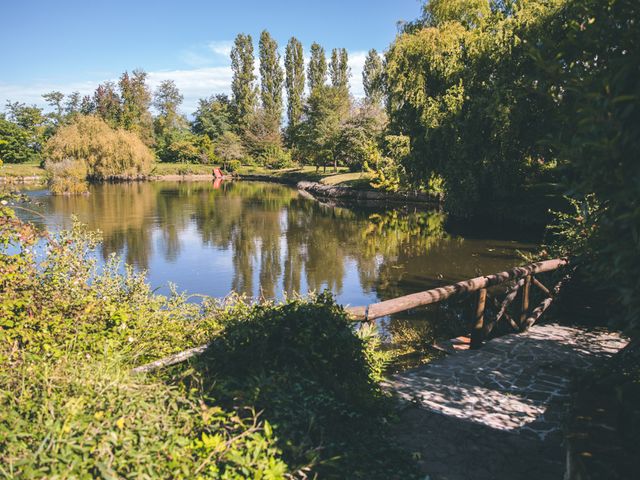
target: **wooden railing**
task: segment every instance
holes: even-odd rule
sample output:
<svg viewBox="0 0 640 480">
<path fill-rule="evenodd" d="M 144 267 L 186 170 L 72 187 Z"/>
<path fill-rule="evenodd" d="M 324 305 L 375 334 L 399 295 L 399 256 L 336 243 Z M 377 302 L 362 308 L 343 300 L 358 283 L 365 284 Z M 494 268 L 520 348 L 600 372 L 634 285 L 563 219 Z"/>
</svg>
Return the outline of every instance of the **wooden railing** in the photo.
<svg viewBox="0 0 640 480">
<path fill-rule="evenodd" d="M 566 265 L 567 261 L 563 259 L 554 259 L 531 264 L 491 275 L 471 279 L 454 284 L 404 296 L 366 306 L 347 307 L 346 311 L 354 321 L 372 321 L 376 319 L 415 308 L 437 303 L 452 297 L 472 292 L 477 292 L 471 336 L 471 348 L 479 348 L 487 336 L 502 318 L 506 319 L 515 330 L 524 331 L 534 324 L 548 307 L 561 287 L 562 280 L 551 290 L 544 286 L 534 275 L 550 272 Z M 134 368 L 131 372 L 138 373 L 147 372 L 182 362 L 204 352 L 210 345 L 206 344 L 164 358 L 151 363 Z M 516 282 L 507 292 L 501 304 L 496 305 L 499 309 L 496 317 L 485 323 L 485 310 L 487 298 L 487 288 L 512 282 Z M 547 297 L 533 311 L 529 312 L 530 288 L 532 284 L 540 289 Z M 517 321 L 507 313 L 507 307 L 516 297 L 522 289 L 520 314 Z"/>
<path fill-rule="evenodd" d="M 408 295 L 365 306 L 349 307 L 346 310 L 355 321 L 370 321 L 396 313 L 441 302 L 454 296 L 477 292 L 476 301 L 472 322 L 471 347 L 478 348 L 500 320 L 505 319 L 515 331 L 524 331 L 534 324 L 551 303 L 561 286 L 561 281 L 550 291 L 535 275 L 553 271 L 568 264 L 565 259 L 553 259 L 515 268 L 511 270 L 467 280 L 450 285 Z M 485 322 L 485 311 L 487 299 L 487 288 L 514 282 L 502 302 L 496 305 L 498 312 L 495 318 Z M 540 289 L 547 296 L 533 311 L 529 312 L 530 290 L 532 285 Z M 521 290 L 521 303 L 519 315 L 515 319 L 507 312 L 507 308 L 517 296 Z"/>
</svg>

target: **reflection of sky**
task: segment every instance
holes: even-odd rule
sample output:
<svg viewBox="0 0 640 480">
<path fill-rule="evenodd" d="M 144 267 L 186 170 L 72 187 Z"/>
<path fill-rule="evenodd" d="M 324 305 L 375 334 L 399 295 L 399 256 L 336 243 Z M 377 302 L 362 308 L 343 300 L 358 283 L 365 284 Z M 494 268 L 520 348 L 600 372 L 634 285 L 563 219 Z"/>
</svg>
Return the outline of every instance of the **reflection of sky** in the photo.
<svg viewBox="0 0 640 480">
<path fill-rule="evenodd" d="M 295 191 L 283 186 L 245 183 L 229 186 L 210 198 L 210 183 L 194 184 L 185 189 L 170 183 L 140 185 L 134 188 L 122 186 L 92 187 L 96 195 L 81 198 L 53 200 L 46 191 L 36 190 L 29 193 L 36 202 L 31 207 L 44 213 L 44 218 L 23 213 L 22 217 L 43 224 L 52 230 L 70 227 L 70 215 L 77 209 L 81 220 L 96 228 L 104 230 L 116 240 L 113 244 L 122 257 L 143 258 L 147 262 L 147 278 L 152 287 L 166 295 L 169 283 L 176 284 L 179 291 L 223 297 L 229 293 L 237 276 L 250 275 L 253 289 L 244 293 L 257 298 L 261 293 L 261 272 L 267 276 L 276 298 L 284 297 L 286 263 L 298 257 L 300 293 L 307 293 L 310 281 L 320 282 L 321 288 L 337 284 L 334 292 L 339 302 L 346 305 L 360 305 L 433 287 L 435 279 L 458 280 L 475 276 L 479 270 L 489 274 L 517 264 L 516 249 L 528 246 L 513 241 L 484 239 L 444 240 L 424 250 L 396 242 L 401 233 L 391 228 L 375 234 L 376 250 L 368 252 L 364 233 L 370 227 L 368 212 L 360 210 L 348 211 L 317 207 L 313 200 L 291 199 Z M 232 238 L 239 235 L 244 247 L 253 246 L 246 271 L 238 272 L 238 246 Z M 280 254 L 267 265 L 262 264 L 267 248 L 276 245 Z M 266 189 L 271 205 L 259 201 L 260 188 Z M 206 242 L 203 236 L 203 228 L 218 225 Z M 290 217 L 300 224 L 289 226 Z M 406 242 L 411 246 L 412 238 L 410 233 Z M 133 246 L 138 250 L 127 252 Z"/>
</svg>

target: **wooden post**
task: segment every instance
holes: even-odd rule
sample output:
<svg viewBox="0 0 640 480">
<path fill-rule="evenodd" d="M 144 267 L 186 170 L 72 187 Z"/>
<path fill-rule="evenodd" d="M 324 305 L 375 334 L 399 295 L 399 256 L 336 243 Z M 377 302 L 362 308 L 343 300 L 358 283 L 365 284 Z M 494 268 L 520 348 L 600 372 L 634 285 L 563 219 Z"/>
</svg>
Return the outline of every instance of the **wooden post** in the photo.
<svg viewBox="0 0 640 480">
<path fill-rule="evenodd" d="M 524 284 L 522 288 L 522 299 L 520 321 L 520 326 L 522 329 L 522 326 L 526 320 L 529 308 L 529 302 L 531 281 L 531 277 L 530 275 L 525 278 Z"/>
<path fill-rule="evenodd" d="M 484 340 L 484 313 L 486 301 L 487 290 L 483 288 L 478 291 L 477 300 L 474 318 L 474 324 L 471 336 L 471 348 L 476 349 L 481 347 Z"/>
</svg>

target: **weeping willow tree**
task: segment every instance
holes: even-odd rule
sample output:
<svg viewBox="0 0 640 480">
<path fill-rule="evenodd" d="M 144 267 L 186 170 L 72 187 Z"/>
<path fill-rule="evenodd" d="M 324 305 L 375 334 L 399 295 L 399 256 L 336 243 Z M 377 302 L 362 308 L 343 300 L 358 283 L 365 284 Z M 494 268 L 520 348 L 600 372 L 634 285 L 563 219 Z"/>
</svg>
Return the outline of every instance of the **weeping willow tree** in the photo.
<svg viewBox="0 0 640 480">
<path fill-rule="evenodd" d="M 48 141 L 45 147 L 46 168 L 51 178 L 51 185 L 54 193 L 78 193 L 84 190 L 76 185 L 87 180 L 106 180 L 120 178 L 136 178 L 144 176 L 150 172 L 155 156 L 136 134 L 122 129 L 114 129 L 103 120 L 95 116 L 79 116 L 75 122 L 62 127 Z"/>
</svg>

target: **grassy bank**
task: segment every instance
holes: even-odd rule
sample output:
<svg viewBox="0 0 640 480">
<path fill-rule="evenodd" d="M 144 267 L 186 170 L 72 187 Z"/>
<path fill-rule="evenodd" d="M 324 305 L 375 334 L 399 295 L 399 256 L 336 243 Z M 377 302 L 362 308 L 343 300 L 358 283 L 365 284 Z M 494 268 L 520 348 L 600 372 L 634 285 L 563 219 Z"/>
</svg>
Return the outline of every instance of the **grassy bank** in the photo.
<svg viewBox="0 0 640 480">
<path fill-rule="evenodd" d="M 329 185 L 348 186 L 361 189 L 369 189 L 370 176 L 366 173 L 358 172 L 353 173 L 342 167 L 338 168 L 338 174 L 329 169 L 325 172 L 321 169 L 316 172 L 316 168 L 311 166 L 274 170 L 259 166 L 243 166 L 234 174 L 243 175 L 257 175 L 294 183 L 301 181 L 314 181 Z M 213 165 L 175 163 L 155 163 L 150 174 L 155 177 L 172 176 L 207 175 L 212 175 Z M 4 177 L 17 179 L 25 177 L 45 177 L 45 170 L 37 163 L 27 163 L 23 164 L 5 164 L 0 167 L 0 178 Z"/>
<path fill-rule="evenodd" d="M 32 163 L 10 164 L 5 163 L 0 165 L 0 178 L 4 177 L 16 179 L 27 177 L 45 177 L 45 170 L 41 167 L 39 162 L 30 162 Z"/>
<path fill-rule="evenodd" d="M 412 478 L 415 472 L 410 458 L 390 445 L 387 429 L 391 411 L 389 401 L 378 386 L 386 356 L 379 352 L 376 333 L 368 328 L 355 333 L 342 308 L 328 295 L 253 306 L 239 297 L 220 302 L 208 298 L 193 304 L 185 295 L 155 295 L 143 276 L 128 269 L 123 273 L 115 256 L 99 269 L 92 254 L 100 240 L 81 226 L 55 236 L 41 233 L 15 219 L 10 210 L 0 206 L 0 245 L 12 245 L 11 253 L 0 247 L 0 474 L 5 478 L 63 478 L 89 476 L 96 478 L 346 478 Z M 212 346 L 199 359 L 149 374 L 132 374 L 131 368 L 208 341 Z M 46 257 L 35 259 L 32 248 L 42 242 Z"/>
</svg>

